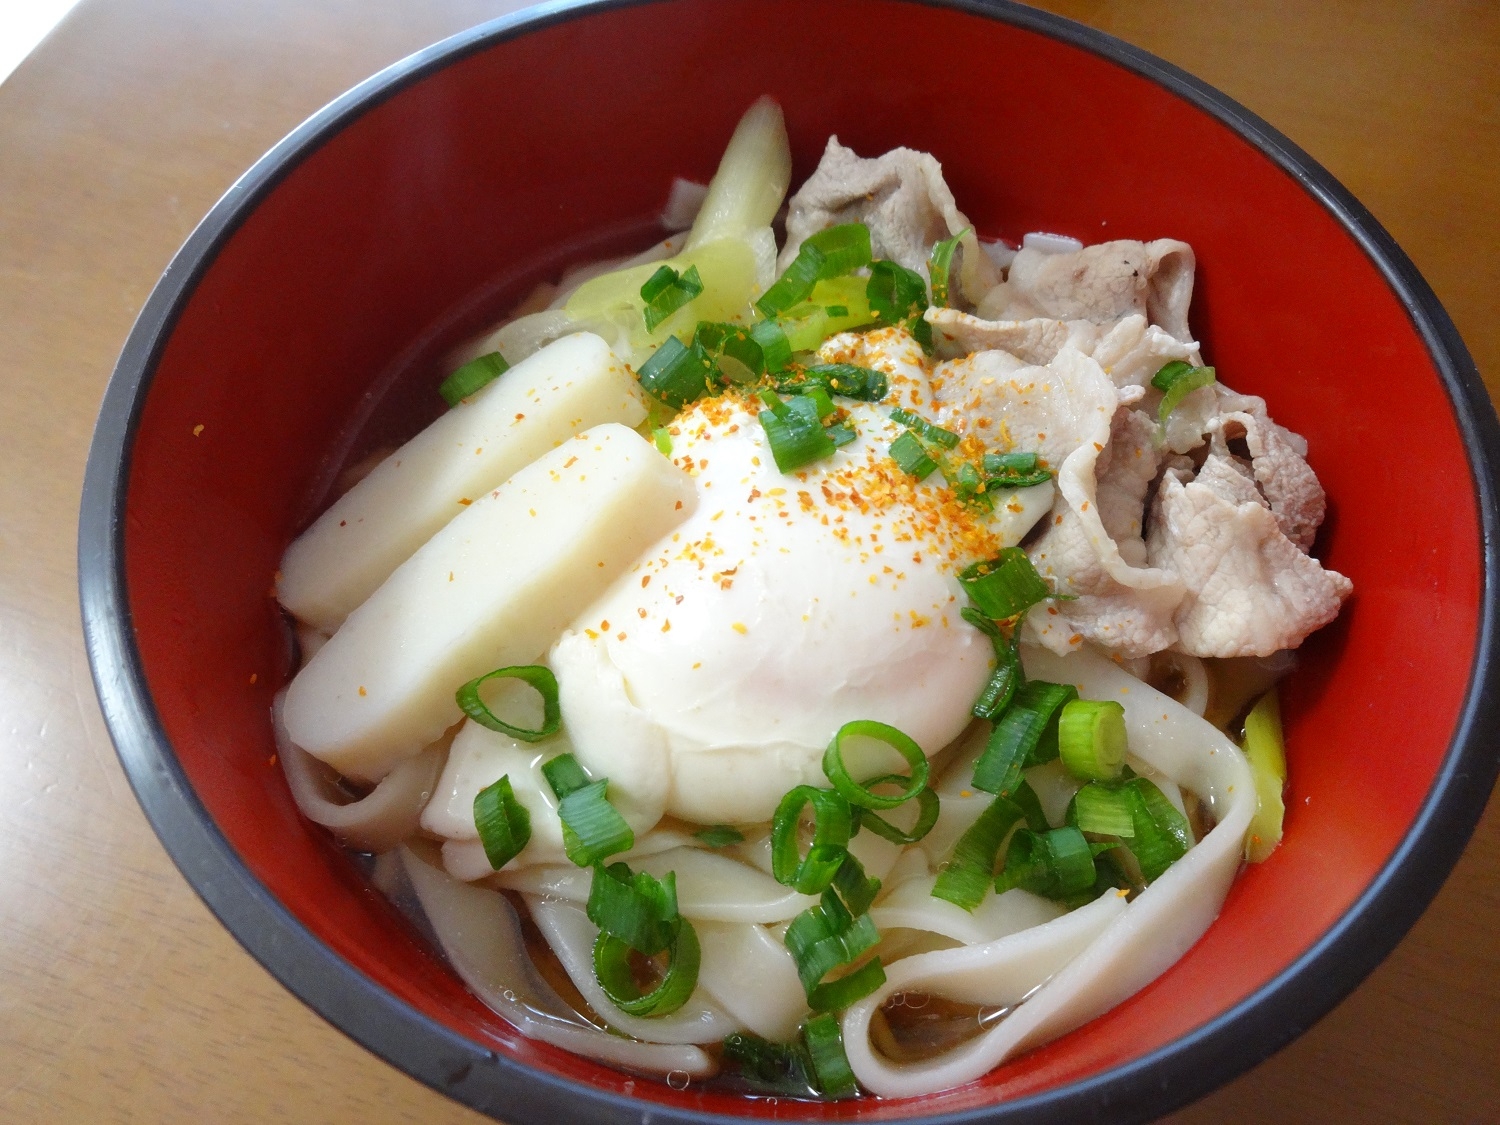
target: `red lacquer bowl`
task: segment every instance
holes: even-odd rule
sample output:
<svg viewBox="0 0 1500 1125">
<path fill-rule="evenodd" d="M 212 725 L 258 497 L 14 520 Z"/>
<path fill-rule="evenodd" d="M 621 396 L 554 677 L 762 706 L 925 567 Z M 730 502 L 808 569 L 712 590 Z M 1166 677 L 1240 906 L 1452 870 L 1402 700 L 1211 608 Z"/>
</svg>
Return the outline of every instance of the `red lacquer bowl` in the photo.
<svg viewBox="0 0 1500 1125">
<path fill-rule="evenodd" d="M 177 864 L 235 936 L 295 993 L 361 1043 L 435 1088 L 509 1121 L 694 1122 L 736 1117 L 974 1122 L 1136 1120 L 1169 1110 L 1238 1073 L 1314 1022 L 1376 965 L 1427 904 L 1468 838 L 1495 778 L 1495 471 L 1500 429 L 1472 362 L 1435 297 L 1384 231 L 1330 176 L 1259 119 L 1182 72 L 1104 35 L 1012 4 L 925 4 L 886 0 L 669 0 L 588 5 L 502 20 L 456 37 L 377 75 L 312 118 L 248 171 L 191 236 L 146 304 L 108 389 L 89 461 L 81 524 L 81 589 L 90 656 L 109 727 L 140 801 Z M 1084 239 L 1181 237 L 1201 262 L 1192 328 L 1230 385 L 1268 398 L 1279 421 L 1307 436 L 1332 509 L 1317 549 L 1357 590 L 1338 623 L 1314 637 L 1285 698 L 1292 780 L 1284 844 L 1268 862 L 1243 873 L 1210 932 L 1165 976 L 1113 1012 L 961 1089 L 913 1100 L 777 1105 L 635 1079 L 525 1039 L 475 1000 L 324 832 L 300 818 L 273 759 L 269 699 L 290 675 L 287 634 L 269 587 L 283 548 L 308 520 L 356 431 L 414 430 L 433 413 L 437 354 L 564 264 L 646 243 L 672 175 L 706 180 L 740 112 L 764 92 L 785 106 L 800 182 L 832 132 L 863 155 L 905 144 L 937 154 L 958 200 L 987 238 L 1046 228 Z M 1413 489 L 1402 451 L 1421 451 L 1423 486 Z"/>
</svg>

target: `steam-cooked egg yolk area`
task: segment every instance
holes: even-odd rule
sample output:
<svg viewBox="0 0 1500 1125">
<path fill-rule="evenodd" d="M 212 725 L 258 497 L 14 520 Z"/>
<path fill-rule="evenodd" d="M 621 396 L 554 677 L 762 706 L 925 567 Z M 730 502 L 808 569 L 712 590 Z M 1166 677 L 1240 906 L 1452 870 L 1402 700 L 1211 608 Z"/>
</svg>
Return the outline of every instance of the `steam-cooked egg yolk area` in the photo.
<svg viewBox="0 0 1500 1125">
<path fill-rule="evenodd" d="M 959 616 L 965 602 L 955 572 L 973 560 L 992 557 L 1002 545 L 985 523 L 955 501 L 937 473 L 920 484 L 894 464 L 887 447 L 901 432 L 881 407 L 843 401 L 860 436 L 831 457 L 789 475 L 777 470 L 752 400 L 725 397 L 696 404 L 671 425 L 673 461 L 692 475 L 699 494 L 695 513 L 648 552 L 558 641 L 551 653 L 567 728 L 581 762 L 635 799 L 697 823 L 765 821 L 788 790 L 798 784 L 827 785 L 820 761 L 838 727 L 854 719 L 877 719 L 908 733 L 930 756 L 961 733 L 992 666 L 991 642 Z"/>
</svg>

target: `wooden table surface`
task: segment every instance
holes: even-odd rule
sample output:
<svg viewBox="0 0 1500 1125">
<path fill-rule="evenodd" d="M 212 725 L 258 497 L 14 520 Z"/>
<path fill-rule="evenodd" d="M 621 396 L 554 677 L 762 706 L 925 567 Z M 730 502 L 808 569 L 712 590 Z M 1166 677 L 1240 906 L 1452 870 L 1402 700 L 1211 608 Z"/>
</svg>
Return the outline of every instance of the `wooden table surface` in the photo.
<svg viewBox="0 0 1500 1125">
<path fill-rule="evenodd" d="M 286 993 L 211 917 L 160 848 L 125 782 L 97 709 L 82 645 L 75 588 L 75 523 L 87 443 L 106 380 L 133 319 L 170 256 L 227 186 L 282 134 L 347 87 L 415 49 L 520 5 L 513 0 L 85 0 L 0 89 L 0 1121 L 452 1123 L 481 1120 L 363 1051 Z M 1246 103 L 1330 168 L 1390 228 L 1450 310 L 1494 393 L 1500 377 L 1500 6 L 1483 0 L 1221 0 L 1060 0 L 1044 4 L 1160 54 Z M 1434 905 L 1390 958 L 1344 1004 L 1268 1063 L 1169 1120 L 1176 1122 L 1500 1122 L 1500 814 L 1496 801 Z"/>
</svg>

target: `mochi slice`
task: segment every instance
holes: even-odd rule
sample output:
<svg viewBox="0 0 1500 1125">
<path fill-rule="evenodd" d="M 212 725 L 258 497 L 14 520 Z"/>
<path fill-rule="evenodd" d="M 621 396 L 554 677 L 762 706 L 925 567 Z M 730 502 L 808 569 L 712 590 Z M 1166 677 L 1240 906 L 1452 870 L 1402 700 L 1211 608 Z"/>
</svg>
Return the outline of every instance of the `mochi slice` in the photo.
<svg viewBox="0 0 1500 1125">
<path fill-rule="evenodd" d="M 288 548 L 281 564 L 277 598 L 297 617 L 329 633 L 409 556 L 475 499 L 499 485 L 529 463 L 586 428 L 613 421 L 634 428 L 647 414 L 636 382 L 598 335 L 579 333 L 554 341 L 443 415 L 390 456 L 332 506 Z"/>
<path fill-rule="evenodd" d="M 499 667 L 536 662 L 565 627 L 647 548 L 691 514 L 697 496 L 691 479 L 636 433 L 619 423 L 595 427 L 549 452 L 476 501 L 404 562 L 291 681 L 283 718 L 292 741 L 350 778 L 375 782 L 400 761 L 417 753 L 462 717 L 453 693 L 469 680 Z"/>
</svg>

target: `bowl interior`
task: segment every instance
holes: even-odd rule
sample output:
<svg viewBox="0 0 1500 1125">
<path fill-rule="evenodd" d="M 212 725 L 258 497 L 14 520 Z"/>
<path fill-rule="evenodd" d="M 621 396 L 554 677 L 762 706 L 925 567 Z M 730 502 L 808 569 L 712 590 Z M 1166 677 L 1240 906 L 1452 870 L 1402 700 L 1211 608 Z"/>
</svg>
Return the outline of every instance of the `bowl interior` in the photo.
<svg viewBox="0 0 1500 1125">
<path fill-rule="evenodd" d="M 1285 696 L 1291 776 L 1285 842 L 1269 861 L 1242 874 L 1211 931 L 1167 975 L 1110 1014 L 962 1089 L 918 1100 L 808 1108 L 814 1116 L 880 1119 L 981 1106 L 1054 1087 L 1139 1058 L 1231 1008 L 1312 947 L 1375 876 L 1410 827 L 1454 734 L 1475 650 L 1482 567 L 1479 517 L 1462 437 L 1432 361 L 1397 296 L 1355 240 L 1301 184 L 1233 130 L 1152 81 L 1077 46 L 964 12 L 885 0 L 664 2 L 606 10 L 487 45 L 409 82 L 323 138 L 282 174 L 257 180 L 255 209 L 225 232 L 168 336 L 138 420 L 129 479 L 124 540 L 129 608 L 150 693 L 193 790 L 249 871 L 334 952 L 417 1011 L 483 1045 L 568 1080 L 674 1107 L 743 1114 L 744 1101 L 629 1077 L 525 1039 L 472 998 L 321 830 L 299 817 L 274 762 L 268 702 L 289 675 L 289 641 L 270 589 L 281 551 L 312 515 L 361 418 L 409 434 L 436 411 L 436 353 L 565 263 L 647 241 L 673 175 L 706 180 L 740 112 L 763 92 L 784 105 L 801 182 L 831 133 L 865 156 L 902 144 L 936 153 L 959 203 L 986 238 L 1042 229 L 1094 240 L 1172 236 L 1192 243 L 1200 264 L 1191 324 L 1224 383 L 1267 398 L 1278 421 L 1305 435 L 1332 504 L 1318 553 L 1357 590 L 1339 623 L 1315 636 Z M 1412 723 L 1409 686 L 1419 668 L 1423 718 Z M 1410 487 L 1410 451 L 1422 451 L 1423 486 Z M 1398 450 L 1382 441 L 1399 416 Z"/>
</svg>

